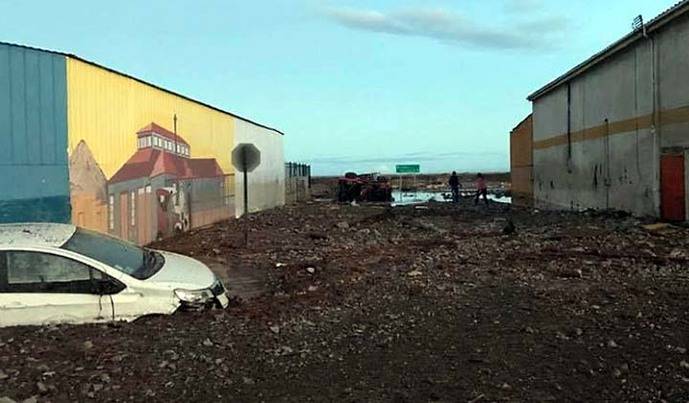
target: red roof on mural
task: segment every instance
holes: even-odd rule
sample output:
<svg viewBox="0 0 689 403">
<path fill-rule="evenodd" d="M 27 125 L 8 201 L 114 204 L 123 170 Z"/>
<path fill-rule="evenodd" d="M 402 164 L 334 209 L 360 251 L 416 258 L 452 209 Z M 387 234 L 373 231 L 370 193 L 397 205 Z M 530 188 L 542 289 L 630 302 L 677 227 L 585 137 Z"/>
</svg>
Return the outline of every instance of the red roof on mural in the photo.
<svg viewBox="0 0 689 403">
<path fill-rule="evenodd" d="M 147 135 L 151 133 L 155 133 L 170 140 L 174 142 L 175 141 L 181 144 L 189 146 L 189 144 L 183 138 L 164 128 L 153 122 L 141 129 L 137 133 L 138 137 L 142 137 Z"/>
<path fill-rule="evenodd" d="M 165 174 L 174 175 L 180 179 L 209 178 L 223 176 L 224 173 L 215 159 L 190 159 L 181 157 L 171 153 L 156 149 L 146 148 L 137 151 L 113 176 L 108 182 L 115 183 L 141 178 L 153 177 Z"/>
</svg>

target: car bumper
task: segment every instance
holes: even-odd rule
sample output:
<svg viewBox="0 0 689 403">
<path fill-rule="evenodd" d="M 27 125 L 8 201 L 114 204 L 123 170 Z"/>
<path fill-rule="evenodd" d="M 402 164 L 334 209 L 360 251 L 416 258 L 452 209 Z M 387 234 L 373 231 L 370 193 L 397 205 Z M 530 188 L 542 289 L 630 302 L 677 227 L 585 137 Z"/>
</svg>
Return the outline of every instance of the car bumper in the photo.
<svg viewBox="0 0 689 403">
<path fill-rule="evenodd" d="M 207 299 L 192 302 L 181 300 L 181 308 L 184 310 L 196 311 L 213 308 L 219 308 L 224 309 L 229 306 L 229 296 L 222 282 L 219 279 L 207 290 L 209 295 Z"/>
</svg>

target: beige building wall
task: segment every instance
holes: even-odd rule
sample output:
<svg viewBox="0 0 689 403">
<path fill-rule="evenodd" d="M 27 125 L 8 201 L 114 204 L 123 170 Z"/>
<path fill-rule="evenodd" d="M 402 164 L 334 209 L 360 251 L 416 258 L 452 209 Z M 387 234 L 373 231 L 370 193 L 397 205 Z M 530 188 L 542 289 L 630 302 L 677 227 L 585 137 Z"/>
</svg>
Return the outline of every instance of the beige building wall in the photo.
<svg viewBox="0 0 689 403">
<path fill-rule="evenodd" d="M 510 135 L 510 154 L 511 176 L 511 188 L 513 204 L 531 206 L 533 202 L 533 179 L 532 175 L 533 165 L 533 125 L 532 114 L 525 119 L 518 126 L 514 128 Z"/>
<path fill-rule="evenodd" d="M 283 141 L 283 135 L 274 131 L 268 130 L 244 121 L 237 120 L 235 127 L 235 146 L 242 143 L 251 143 L 261 151 L 261 163 L 253 172 L 248 173 L 248 181 L 249 185 L 248 194 L 249 213 L 285 205 L 285 179 Z M 244 214 L 244 202 L 243 187 L 244 181 L 243 174 L 237 170 L 235 177 L 235 215 L 239 217 Z"/>
</svg>

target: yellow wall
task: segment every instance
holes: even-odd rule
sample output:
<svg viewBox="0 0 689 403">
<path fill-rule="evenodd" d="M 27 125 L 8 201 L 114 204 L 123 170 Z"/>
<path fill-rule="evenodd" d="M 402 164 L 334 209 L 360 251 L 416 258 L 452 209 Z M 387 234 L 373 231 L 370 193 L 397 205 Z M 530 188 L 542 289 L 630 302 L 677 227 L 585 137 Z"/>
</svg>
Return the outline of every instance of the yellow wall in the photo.
<svg viewBox="0 0 689 403">
<path fill-rule="evenodd" d="M 216 158 L 225 174 L 235 173 L 229 157 L 234 144 L 235 121 L 233 117 L 123 76 L 72 58 L 67 59 L 68 128 L 68 151 L 70 156 L 81 140 L 85 141 L 108 180 L 122 166 L 137 149 L 136 131 L 152 122 L 173 131 L 173 114 L 177 114 L 177 133 L 191 145 L 191 158 Z"/>
</svg>

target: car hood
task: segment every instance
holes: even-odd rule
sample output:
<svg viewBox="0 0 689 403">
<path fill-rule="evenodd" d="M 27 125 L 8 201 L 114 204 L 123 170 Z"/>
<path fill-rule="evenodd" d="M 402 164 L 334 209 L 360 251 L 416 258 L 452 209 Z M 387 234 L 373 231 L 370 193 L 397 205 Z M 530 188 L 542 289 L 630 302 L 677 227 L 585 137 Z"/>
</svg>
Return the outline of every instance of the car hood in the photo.
<svg viewBox="0 0 689 403">
<path fill-rule="evenodd" d="M 146 280 L 146 283 L 152 283 L 172 289 L 178 288 L 191 289 L 201 289 L 210 288 L 216 280 L 214 273 L 204 264 L 194 259 L 181 255 L 169 252 L 161 251 L 155 251 L 164 256 L 165 262 L 162 268 L 153 276 Z"/>
</svg>

